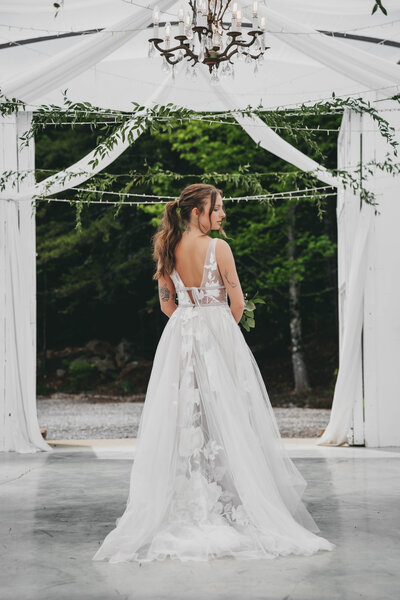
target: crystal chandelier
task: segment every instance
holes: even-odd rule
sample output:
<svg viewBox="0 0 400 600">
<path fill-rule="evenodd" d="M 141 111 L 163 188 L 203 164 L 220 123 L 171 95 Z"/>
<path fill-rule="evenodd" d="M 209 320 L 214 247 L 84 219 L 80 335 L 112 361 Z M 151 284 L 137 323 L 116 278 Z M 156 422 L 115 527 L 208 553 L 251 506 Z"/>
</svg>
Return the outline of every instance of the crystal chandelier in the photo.
<svg viewBox="0 0 400 600">
<path fill-rule="evenodd" d="M 258 65 L 262 63 L 265 50 L 265 17 L 258 18 L 258 1 L 254 0 L 252 8 L 252 24 L 242 24 L 242 12 L 237 2 L 229 0 L 188 0 L 191 11 L 184 12 L 183 6 L 179 10 L 177 23 L 160 23 L 160 11 L 156 6 L 153 13 L 153 35 L 149 40 L 149 57 L 154 56 L 156 48 L 163 58 L 163 70 L 168 72 L 172 68 L 172 73 L 174 78 L 174 65 L 187 58 L 186 76 L 190 73 L 189 65 L 196 67 L 198 63 L 208 65 L 212 81 L 219 81 L 217 70 L 223 62 L 220 74 L 234 76 L 232 57 L 237 54 L 237 60 L 243 60 L 248 63 L 254 62 L 254 72 L 258 71 Z M 196 76 L 195 69 L 192 69 L 192 77 Z M 225 17 L 229 7 L 229 18 Z M 248 30 L 245 38 L 243 29 Z"/>
</svg>

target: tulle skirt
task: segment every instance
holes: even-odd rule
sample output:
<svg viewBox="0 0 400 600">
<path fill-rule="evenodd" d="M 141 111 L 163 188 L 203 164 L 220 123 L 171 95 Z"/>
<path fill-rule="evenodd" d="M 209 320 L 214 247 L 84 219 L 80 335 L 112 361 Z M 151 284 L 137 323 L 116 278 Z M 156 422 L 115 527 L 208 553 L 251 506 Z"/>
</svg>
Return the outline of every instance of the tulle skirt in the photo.
<svg viewBox="0 0 400 600">
<path fill-rule="evenodd" d="M 149 561 L 170 558 L 185 560 L 204 560 L 226 556 L 247 559 L 273 558 L 290 554 L 310 555 L 320 550 L 331 550 L 336 546 L 317 534 L 319 529 L 302 501 L 306 483 L 284 448 L 270 401 L 256 361 L 227 305 L 178 307 L 165 326 L 156 351 L 137 438 L 136 453 L 131 472 L 130 489 L 125 511 L 116 521 L 116 526 L 107 536 L 92 560 L 108 560 L 113 563 L 125 561 Z"/>
</svg>

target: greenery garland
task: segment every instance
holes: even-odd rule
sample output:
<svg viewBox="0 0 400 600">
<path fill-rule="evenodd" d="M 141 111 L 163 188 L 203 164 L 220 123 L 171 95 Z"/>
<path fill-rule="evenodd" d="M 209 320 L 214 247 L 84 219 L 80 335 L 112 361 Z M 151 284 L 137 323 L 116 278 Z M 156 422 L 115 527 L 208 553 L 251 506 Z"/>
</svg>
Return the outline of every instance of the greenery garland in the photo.
<svg viewBox="0 0 400 600">
<path fill-rule="evenodd" d="M 23 145 L 28 144 L 30 139 L 50 124 L 62 126 L 68 122 L 72 128 L 84 119 L 92 130 L 97 129 L 101 132 L 91 165 L 94 169 L 100 160 L 105 157 L 120 140 L 133 144 L 136 135 L 148 130 L 153 133 L 160 131 L 170 131 L 188 120 L 205 120 L 217 124 L 232 124 L 235 120 L 235 115 L 246 117 L 258 116 L 270 127 L 285 127 L 289 136 L 296 142 L 304 141 L 317 157 L 323 156 L 306 121 L 311 109 L 313 117 L 328 113 L 341 112 L 347 108 L 358 114 L 366 114 L 370 116 L 397 156 L 398 143 L 395 138 L 395 130 L 369 101 L 359 98 L 341 98 L 332 93 L 331 99 L 317 102 L 311 106 L 303 103 L 296 110 L 296 124 L 286 118 L 286 109 L 267 110 L 261 103 L 255 108 L 248 106 L 243 109 L 235 109 L 212 113 L 202 113 L 172 104 L 162 105 L 157 104 L 152 107 L 147 107 L 132 101 L 132 111 L 120 111 L 96 107 L 88 102 L 73 102 L 69 99 L 66 89 L 63 93 L 63 102 L 61 106 L 52 104 L 37 106 L 34 112 L 31 127 L 21 138 Z M 26 103 L 14 98 L 8 99 L 0 90 L 0 115 L 8 115 L 26 109 Z M 105 117 L 113 118 L 114 122 L 104 122 Z M 399 95 L 389 98 L 399 102 Z M 114 121 L 118 117 L 118 124 Z"/>
</svg>

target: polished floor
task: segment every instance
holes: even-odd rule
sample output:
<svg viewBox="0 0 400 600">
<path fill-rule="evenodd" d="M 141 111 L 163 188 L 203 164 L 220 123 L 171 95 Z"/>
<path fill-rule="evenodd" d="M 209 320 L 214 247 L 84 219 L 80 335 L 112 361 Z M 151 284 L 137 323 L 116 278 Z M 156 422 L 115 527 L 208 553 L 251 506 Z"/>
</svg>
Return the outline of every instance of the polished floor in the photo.
<svg viewBox="0 0 400 600">
<path fill-rule="evenodd" d="M 55 444 L 53 452 L 28 455 L 0 452 L 0 529 L 1 549 L 0 572 L 0 599 L 5 600 L 112 600 L 116 599 L 237 600 L 269 599 L 294 600 L 393 600 L 400 597 L 400 449 L 338 448 L 317 447 L 312 440 L 291 440 L 285 442 L 293 459 L 309 483 L 305 500 L 320 528 L 322 535 L 338 546 L 333 552 L 322 552 L 311 557 L 282 557 L 274 560 L 250 561 L 223 559 L 202 563 L 170 561 L 151 564 L 92 562 L 92 557 L 101 541 L 125 508 L 134 443 L 128 440 L 86 441 L 79 446 L 69 440 Z"/>
</svg>

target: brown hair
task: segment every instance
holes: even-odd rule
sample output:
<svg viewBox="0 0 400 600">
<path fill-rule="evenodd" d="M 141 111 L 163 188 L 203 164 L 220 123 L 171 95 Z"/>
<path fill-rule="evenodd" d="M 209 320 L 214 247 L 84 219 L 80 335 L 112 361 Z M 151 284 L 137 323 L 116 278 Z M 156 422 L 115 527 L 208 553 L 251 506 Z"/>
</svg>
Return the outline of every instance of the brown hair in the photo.
<svg viewBox="0 0 400 600">
<path fill-rule="evenodd" d="M 175 248 L 182 236 L 182 230 L 183 224 L 189 222 L 193 208 L 198 208 L 201 214 L 203 214 L 206 201 L 211 196 L 211 202 L 209 212 L 210 228 L 211 230 L 211 215 L 215 205 L 217 194 L 222 195 L 222 191 L 212 185 L 204 184 L 191 184 L 183 189 L 178 200 L 172 201 L 166 204 L 162 221 L 152 239 L 153 245 L 153 259 L 158 262 L 158 266 L 153 278 L 157 280 L 166 273 L 171 273 L 175 265 Z M 218 231 L 227 237 L 221 225 Z M 198 223 L 200 229 L 200 223 Z"/>
</svg>

